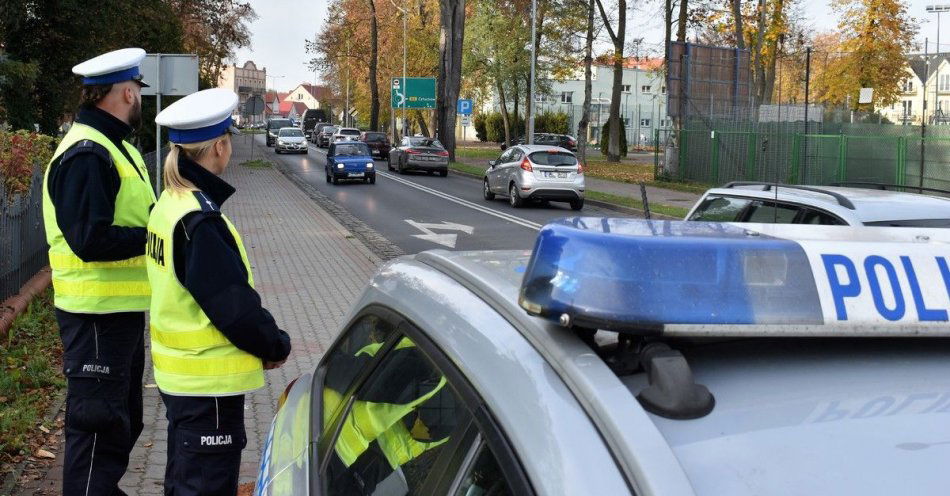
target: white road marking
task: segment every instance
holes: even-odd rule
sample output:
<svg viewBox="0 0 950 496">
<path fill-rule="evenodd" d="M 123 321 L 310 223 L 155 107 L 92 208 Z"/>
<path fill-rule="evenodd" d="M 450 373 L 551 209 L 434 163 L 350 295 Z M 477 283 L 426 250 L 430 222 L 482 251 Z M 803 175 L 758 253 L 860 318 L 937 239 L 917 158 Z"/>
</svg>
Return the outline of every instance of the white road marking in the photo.
<svg viewBox="0 0 950 496">
<path fill-rule="evenodd" d="M 462 231 L 467 234 L 471 235 L 475 229 L 471 226 L 447 222 L 435 223 L 423 223 L 414 221 L 410 219 L 405 219 L 405 222 L 425 233 L 412 236 L 423 240 L 430 241 L 454 249 L 457 242 L 457 234 L 439 234 L 434 232 L 433 229 Z"/>
</svg>

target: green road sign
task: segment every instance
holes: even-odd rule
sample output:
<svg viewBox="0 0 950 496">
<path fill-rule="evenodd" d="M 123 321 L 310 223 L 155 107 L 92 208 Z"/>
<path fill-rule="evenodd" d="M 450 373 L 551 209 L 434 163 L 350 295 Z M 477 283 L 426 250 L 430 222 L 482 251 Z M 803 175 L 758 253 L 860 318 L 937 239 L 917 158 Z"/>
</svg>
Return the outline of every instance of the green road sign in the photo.
<svg viewBox="0 0 950 496">
<path fill-rule="evenodd" d="M 404 108 L 417 108 L 434 109 L 436 104 L 435 88 L 436 78 L 391 78 L 391 107 L 395 109 Z"/>
</svg>

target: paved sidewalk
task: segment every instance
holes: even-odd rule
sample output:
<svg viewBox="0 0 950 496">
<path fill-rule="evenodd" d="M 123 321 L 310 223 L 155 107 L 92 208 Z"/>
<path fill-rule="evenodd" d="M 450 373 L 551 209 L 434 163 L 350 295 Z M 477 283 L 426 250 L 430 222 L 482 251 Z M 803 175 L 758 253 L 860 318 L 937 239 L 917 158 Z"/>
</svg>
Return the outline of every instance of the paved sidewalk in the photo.
<svg viewBox="0 0 950 496">
<path fill-rule="evenodd" d="M 235 137 L 231 165 L 223 175 L 238 191 L 222 209 L 234 222 L 242 235 L 254 273 L 256 285 L 263 298 L 264 306 L 271 311 L 280 326 L 291 335 L 293 350 L 286 364 L 278 370 L 267 371 L 267 387 L 247 396 L 246 417 L 248 444 L 242 458 L 241 483 L 255 480 L 261 447 L 270 425 L 276 401 L 289 381 L 314 367 L 339 330 L 344 316 L 380 263 L 380 258 L 275 168 L 251 168 L 239 165 L 250 157 L 250 139 Z M 161 495 L 167 445 L 165 411 L 151 375 L 151 364 L 147 362 L 145 384 L 145 429 L 133 451 L 129 469 L 121 484 L 122 489 L 131 495 Z M 60 494 L 62 446 L 51 448 L 57 455 L 57 462 L 43 479 L 29 482 L 17 495 Z M 267 150 L 260 146 L 254 153 L 255 158 L 263 157 Z"/>
</svg>

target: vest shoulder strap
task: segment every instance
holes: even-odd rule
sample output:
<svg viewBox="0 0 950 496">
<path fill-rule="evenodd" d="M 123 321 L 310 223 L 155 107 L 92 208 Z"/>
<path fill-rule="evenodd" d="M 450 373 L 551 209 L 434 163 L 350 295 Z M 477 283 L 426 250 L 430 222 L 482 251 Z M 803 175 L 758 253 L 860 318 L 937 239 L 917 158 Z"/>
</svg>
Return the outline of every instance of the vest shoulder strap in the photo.
<svg viewBox="0 0 950 496">
<path fill-rule="evenodd" d="M 93 154 L 97 156 L 102 160 L 112 166 L 113 160 L 110 153 L 106 147 L 94 141 L 87 139 L 79 141 L 65 151 L 61 157 L 60 162 L 65 162 L 77 156 L 85 154 Z"/>
</svg>

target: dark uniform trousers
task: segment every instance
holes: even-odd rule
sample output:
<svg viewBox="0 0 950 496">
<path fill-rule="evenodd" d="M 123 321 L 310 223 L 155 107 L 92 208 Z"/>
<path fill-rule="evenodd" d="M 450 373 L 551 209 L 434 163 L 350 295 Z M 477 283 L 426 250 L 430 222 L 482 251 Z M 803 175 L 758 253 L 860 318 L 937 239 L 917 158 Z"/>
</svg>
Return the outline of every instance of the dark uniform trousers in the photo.
<svg viewBox="0 0 950 496">
<path fill-rule="evenodd" d="M 145 315 L 141 312 L 102 314 L 78 314 L 55 310 L 64 349 L 64 373 L 67 379 L 67 394 L 65 428 L 66 443 L 63 474 L 63 494 L 67 496 L 78 495 L 125 495 L 117 486 L 127 468 L 130 453 L 143 428 L 142 380 L 144 367 L 144 343 Z"/>
<path fill-rule="evenodd" d="M 168 421 L 168 447 L 164 494 L 168 496 L 233 496 L 237 493 L 242 449 L 247 445 L 244 418 L 245 395 L 213 397 L 175 396 L 162 393 Z"/>
</svg>

